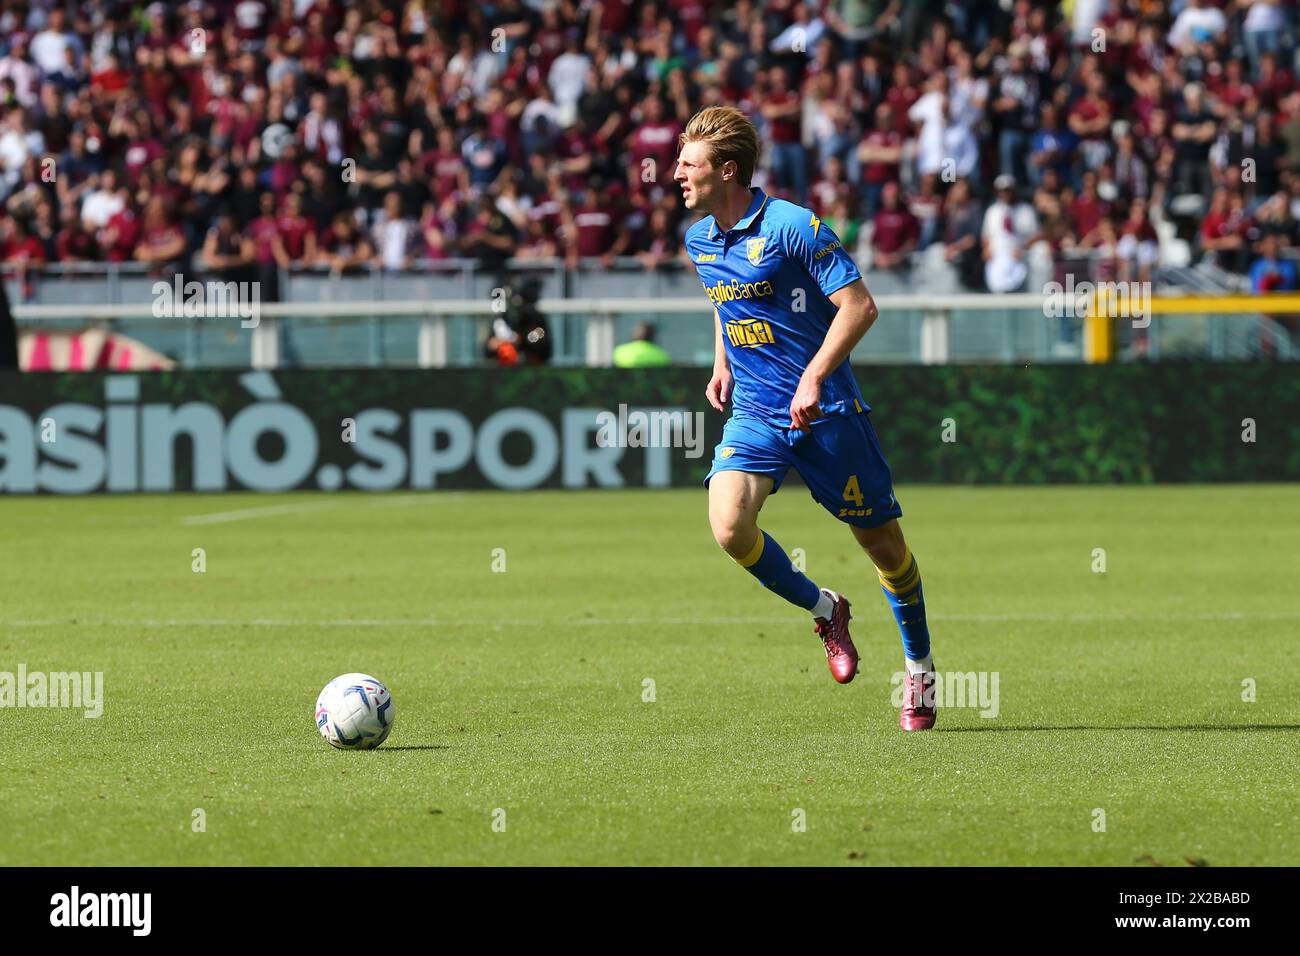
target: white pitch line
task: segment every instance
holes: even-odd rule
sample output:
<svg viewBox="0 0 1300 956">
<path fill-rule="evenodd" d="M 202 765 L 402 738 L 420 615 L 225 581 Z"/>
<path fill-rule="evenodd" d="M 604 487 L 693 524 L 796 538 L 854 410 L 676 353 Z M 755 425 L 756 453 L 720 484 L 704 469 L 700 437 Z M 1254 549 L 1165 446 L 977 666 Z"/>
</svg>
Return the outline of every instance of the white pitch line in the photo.
<svg viewBox="0 0 1300 956">
<path fill-rule="evenodd" d="M 481 617 L 446 619 L 388 619 L 378 618 L 356 619 L 103 619 L 81 620 L 39 619 L 0 621 L 0 627 L 27 628 L 52 627 L 131 627 L 154 628 L 193 627 L 380 627 L 495 626 L 525 627 L 554 626 L 560 627 L 591 626 L 605 627 L 670 625 L 675 626 L 769 625 L 776 626 L 798 622 L 797 618 L 785 617 L 718 617 L 569 618 L 559 620 L 535 619 L 509 619 L 487 620 Z M 987 623 L 1010 622 L 1097 622 L 1120 623 L 1128 621 L 1240 621 L 1300 619 L 1300 612 L 1287 614 L 1247 614 L 1235 613 L 1219 613 L 1130 616 L 1106 615 L 938 615 L 929 617 L 930 621 Z"/>
<path fill-rule="evenodd" d="M 184 525 L 200 525 L 211 524 L 311 511 L 335 507 L 336 503 L 331 501 L 263 506 L 188 516 L 183 519 Z"/>
</svg>

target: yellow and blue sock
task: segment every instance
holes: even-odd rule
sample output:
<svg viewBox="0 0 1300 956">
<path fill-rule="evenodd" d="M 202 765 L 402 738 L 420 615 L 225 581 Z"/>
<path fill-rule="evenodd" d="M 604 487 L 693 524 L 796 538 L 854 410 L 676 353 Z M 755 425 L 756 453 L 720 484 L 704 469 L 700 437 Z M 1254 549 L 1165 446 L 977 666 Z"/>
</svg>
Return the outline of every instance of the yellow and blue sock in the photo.
<svg viewBox="0 0 1300 956">
<path fill-rule="evenodd" d="M 928 662 L 930 651 L 930 641 L 921 578 L 917 563 L 909 548 L 905 548 L 905 554 L 902 562 L 896 570 L 888 571 L 877 567 L 878 575 L 882 589 L 892 609 L 900 631 L 905 656 L 911 662 Z"/>
<path fill-rule="evenodd" d="M 822 596 L 819 587 L 793 565 L 789 558 L 778 543 L 767 533 L 760 530 L 758 539 L 747 556 L 735 559 L 766 587 L 796 606 L 811 610 L 816 608 Z"/>
</svg>

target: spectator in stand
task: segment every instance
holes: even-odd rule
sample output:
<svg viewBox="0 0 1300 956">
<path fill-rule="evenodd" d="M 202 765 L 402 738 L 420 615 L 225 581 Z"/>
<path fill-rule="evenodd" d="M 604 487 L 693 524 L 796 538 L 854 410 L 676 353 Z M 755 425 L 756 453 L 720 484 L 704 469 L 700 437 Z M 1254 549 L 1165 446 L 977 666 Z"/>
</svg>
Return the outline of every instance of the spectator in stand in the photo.
<svg viewBox="0 0 1300 956">
<path fill-rule="evenodd" d="M 1270 232 L 1278 236 L 1282 247 L 1293 250 L 1300 246 L 1300 226 L 1292 212 L 1287 191 L 1280 189 L 1257 206 L 1252 216 L 1253 225 L 1261 236 Z"/>
<path fill-rule="evenodd" d="M 1227 189 L 1221 188 L 1215 190 L 1209 211 L 1203 219 L 1199 233 L 1201 249 L 1207 261 L 1222 268 L 1234 271 L 1244 271 L 1244 260 L 1247 253 L 1246 235 L 1250 224 L 1244 209 L 1244 203 L 1239 193 L 1230 194 Z"/>
<path fill-rule="evenodd" d="M 942 240 L 944 247 L 944 260 L 956 269 L 959 281 L 967 289 L 973 291 L 984 291 L 983 278 L 983 265 L 980 249 L 980 238 L 982 215 L 979 205 L 972 197 L 968 183 L 965 179 L 958 179 L 951 187 L 946 198 L 947 212 L 943 219 L 944 229 Z"/>
<path fill-rule="evenodd" d="M 278 234 L 275 196 L 267 190 L 258 195 L 258 215 L 246 224 L 241 237 L 243 258 L 251 263 L 252 274 L 260 285 L 260 298 L 265 301 L 279 301 L 279 265 L 286 257 Z"/>
<path fill-rule="evenodd" d="M 952 155 L 947 153 L 945 131 L 947 126 L 948 104 L 947 88 L 948 84 L 946 73 L 938 72 L 929 77 L 925 93 L 917 99 L 908 112 L 907 117 L 918 129 L 916 151 L 916 169 L 920 177 L 937 176 L 942 172 L 946 161 L 950 161 Z"/>
<path fill-rule="evenodd" d="M 294 184 L 294 192 L 302 198 L 302 213 L 317 224 L 326 224 L 334 221 L 338 213 L 346 210 L 351 214 L 352 204 L 344 193 L 336 170 L 333 175 L 327 173 L 325 164 L 314 158 L 308 158 L 303 165 L 303 179 Z"/>
<path fill-rule="evenodd" d="M 480 119 L 475 122 L 474 129 L 462 146 L 462 155 L 467 169 L 470 194 L 477 195 L 486 192 L 496 180 L 505 166 L 506 156 L 504 144 L 490 134 L 486 120 Z"/>
<path fill-rule="evenodd" d="M 943 198 L 937 191 L 937 177 L 932 175 L 921 178 L 917 191 L 908 197 L 907 207 L 916 219 L 919 225 L 918 249 L 925 249 L 938 238 L 943 209 Z"/>
<path fill-rule="evenodd" d="M 1088 169 L 1082 176 L 1083 184 L 1079 194 L 1069 205 L 1068 210 L 1077 235 L 1085 237 L 1092 232 L 1111 211 L 1111 204 L 1100 196 L 1098 187 L 1099 173 Z"/>
<path fill-rule="evenodd" d="M 813 145 L 813 154 L 816 164 L 824 166 L 834 159 L 846 164 L 851 158 L 858 138 L 855 121 L 850 108 L 842 99 L 843 93 L 836 86 L 836 75 L 829 70 L 815 75 L 810 82 L 810 93 L 805 101 L 810 103 L 806 118 Z M 822 49 L 831 49 L 827 44 Z"/>
<path fill-rule="evenodd" d="M 1025 257 L 1025 244 L 1016 227 L 1015 179 L 1008 175 L 1001 175 L 995 182 L 996 201 L 986 210 L 981 231 L 985 269 L 985 284 L 990 292 L 1003 293 L 1019 291 L 1025 283 L 1028 273 Z"/>
<path fill-rule="evenodd" d="M 396 171 L 384 155 L 379 134 L 373 127 L 365 127 L 361 133 L 362 150 L 355 162 L 355 181 L 358 186 L 357 202 L 368 218 L 378 209 L 386 192 L 394 186 L 397 180 Z"/>
<path fill-rule="evenodd" d="M 44 264 L 47 260 L 44 245 L 39 238 L 33 235 L 26 221 L 21 218 L 9 218 L 10 228 L 3 241 L 4 257 L 5 262 L 18 264 L 21 276 L 23 267 Z"/>
<path fill-rule="evenodd" d="M 563 192 L 574 195 L 579 195 L 585 191 L 593 169 L 594 139 L 588 131 L 583 119 L 579 117 L 565 130 L 558 143 L 556 150 L 563 173 Z"/>
<path fill-rule="evenodd" d="M 1254 85 L 1260 105 L 1264 109 L 1275 110 L 1283 100 L 1295 90 L 1295 79 L 1290 71 L 1278 65 L 1277 55 L 1266 51 L 1261 54 L 1259 60 L 1259 72 Z"/>
<path fill-rule="evenodd" d="M 1117 253 L 1120 258 L 1120 280 L 1131 281 L 1135 278 L 1142 282 L 1152 282 L 1152 270 L 1158 260 L 1159 246 L 1157 233 L 1148 218 L 1148 206 L 1146 200 L 1139 197 L 1131 202 L 1127 217 L 1122 225 L 1120 238 L 1117 247 Z"/>
<path fill-rule="evenodd" d="M 417 172 L 430 182 L 434 196 L 442 199 L 454 192 L 468 193 L 469 183 L 466 162 L 456 144 L 455 132 L 449 125 L 437 129 L 435 146 L 420 156 Z"/>
<path fill-rule="evenodd" d="M 27 111 L 18 105 L 7 110 L 4 121 L 0 123 L 0 198 L 6 197 L 21 184 L 23 170 L 30 157 L 39 156 L 45 151 L 44 138 L 38 130 L 32 129 Z"/>
<path fill-rule="evenodd" d="M 1205 0 L 1187 0 L 1187 4 L 1175 19 L 1169 30 L 1168 43 L 1174 49 L 1186 55 L 1192 55 L 1199 44 L 1217 41 L 1227 29 L 1227 21 L 1222 11 L 1206 4 Z"/>
<path fill-rule="evenodd" d="M 13 35 L 8 53 L 0 59 L 0 80 L 12 81 L 13 87 L 13 97 L 19 106 L 30 108 L 36 106 L 40 73 L 40 69 L 30 60 L 27 39 L 23 34 L 17 33 Z"/>
<path fill-rule="evenodd" d="M 100 252 L 93 230 L 87 228 L 85 224 L 78 216 L 76 206 L 70 202 L 60 206 L 60 229 L 55 242 L 58 262 L 93 262 L 101 259 Z"/>
<path fill-rule="evenodd" d="M 555 236 L 546 229 L 540 219 L 530 218 L 524 235 L 515 253 L 515 257 L 521 260 L 540 260 L 553 258 L 559 255 L 560 249 L 559 244 Z"/>
<path fill-rule="evenodd" d="M 844 163 L 833 156 L 826 165 L 822 174 L 812 185 L 810 193 L 809 206 L 820 215 L 824 215 L 839 201 L 851 202 L 855 197 L 856 193 L 847 178 Z"/>
<path fill-rule="evenodd" d="M 1129 126 L 1125 124 L 1118 136 L 1115 153 L 1112 162 L 1116 182 L 1123 196 L 1128 199 L 1140 198 L 1147 200 L 1150 196 L 1150 173 L 1148 164 L 1139 151 L 1136 138 Z"/>
<path fill-rule="evenodd" d="M 358 225 L 352 213 L 340 210 L 322 234 L 317 253 L 317 264 L 328 266 L 332 274 L 339 275 L 347 271 L 360 269 L 372 264 L 376 258 L 373 245 Z"/>
<path fill-rule="evenodd" d="M 495 197 L 497 208 L 510 219 L 519 234 L 525 233 L 532 204 L 531 199 L 523 194 L 520 181 L 522 177 L 514 168 L 509 168 L 501 175 Z"/>
<path fill-rule="evenodd" d="M 91 73 L 91 88 L 103 99 L 112 101 L 125 97 L 129 91 L 132 78 L 131 73 L 123 67 L 116 53 L 110 51 L 105 55 L 103 67 Z M 162 63 L 151 64 L 151 70 L 145 77 L 167 77 L 166 71 L 156 72 Z M 161 58 L 163 51 L 156 51 Z"/>
<path fill-rule="evenodd" d="M 999 176 L 1011 176 L 1021 182 L 1027 182 L 1030 174 L 1026 162 L 1041 100 L 1038 77 L 1029 67 L 1028 50 L 1024 43 L 1012 43 L 1008 51 L 1007 66 L 999 78 L 992 104 L 992 112 L 998 131 Z"/>
<path fill-rule="evenodd" d="M 1028 168 L 1031 183 L 1037 187 L 1045 170 L 1052 169 L 1062 181 L 1071 178 L 1078 138 L 1071 130 L 1062 128 L 1059 119 L 1059 111 L 1053 103 L 1044 103 L 1039 110 L 1040 119 L 1037 130 L 1032 135 Z"/>
<path fill-rule="evenodd" d="M 1243 177 L 1243 185 L 1253 199 L 1250 204 L 1252 208 L 1274 194 L 1280 186 L 1280 175 L 1284 164 L 1286 148 L 1277 134 L 1274 115 L 1268 111 L 1261 111 L 1258 115 L 1254 127 L 1253 141 L 1247 148 L 1244 143 L 1237 151 L 1229 150 L 1229 161 L 1235 171 L 1249 168 L 1253 174 L 1253 183 Z M 1250 160 L 1250 166 L 1245 165 L 1244 160 Z"/>
<path fill-rule="evenodd" d="M 309 108 L 301 121 L 300 126 L 303 149 L 309 154 L 333 166 L 339 165 L 343 159 L 343 139 L 344 133 L 342 124 L 329 107 L 329 98 L 324 91 L 316 91 L 311 94 L 309 101 Z"/>
<path fill-rule="evenodd" d="M 572 121 L 576 113 L 577 104 L 584 91 L 590 60 L 581 50 L 580 33 L 575 27 L 566 31 L 564 52 L 551 63 L 548 73 L 547 82 L 563 121 Z"/>
<path fill-rule="evenodd" d="M 31 40 L 30 53 L 35 64 L 45 76 L 63 73 L 71 68 L 74 73 L 79 70 L 85 55 L 84 45 L 77 34 L 67 29 L 67 19 L 65 10 L 56 4 L 50 11 L 47 27 L 36 34 Z"/>
<path fill-rule="evenodd" d="M 135 206 L 126 187 L 121 187 L 118 191 L 117 211 L 108 217 L 103 227 L 96 235 L 96 243 L 104 253 L 107 261 L 114 262 L 125 262 L 131 260 L 137 246 L 142 226 Z"/>
<path fill-rule="evenodd" d="M 457 252 L 457 243 L 458 229 L 455 216 L 456 206 L 456 194 L 449 194 L 439 203 L 431 201 L 427 203 L 420 222 L 420 229 L 423 242 L 423 257 L 432 260 L 447 259 Z"/>
<path fill-rule="evenodd" d="M 924 92 L 916 83 L 906 57 L 899 57 L 893 62 L 892 81 L 884 97 L 884 101 L 890 105 L 895 124 L 895 128 L 902 136 L 909 136 L 911 132 L 909 113 L 911 108 Z"/>
<path fill-rule="evenodd" d="M 893 271 L 903 271 L 910 268 L 910 255 L 916 249 L 920 236 L 920 225 L 916 218 L 901 201 L 898 183 L 889 182 L 885 185 L 882 194 L 882 206 L 873 219 L 873 231 L 871 243 L 873 267 Z"/>
<path fill-rule="evenodd" d="M 59 261 L 57 242 L 59 230 L 59 225 L 55 217 L 53 204 L 47 199 L 43 197 L 36 203 L 31 225 L 31 233 L 42 245 L 45 262 Z"/>
<path fill-rule="evenodd" d="M 418 224 L 405 216 L 400 193 L 394 190 L 385 195 L 382 209 L 377 215 L 371 232 L 376 254 L 376 262 L 386 270 L 403 270 L 410 267 L 417 250 Z"/>
<path fill-rule="evenodd" d="M 1119 251 L 1120 239 L 1113 218 L 1108 214 L 1101 218 L 1093 228 L 1083 236 L 1079 244 L 1079 249 L 1088 251 L 1091 255 L 1091 264 L 1090 275 L 1100 282 L 1114 282 L 1120 278 L 1120 260 Z"/>
<path fill-rule="evenodd" d="M 1275 232 L 1265 232 L 1256 246 L 1257 257 L 1249 269 L 1249 287 L 1252 292 L 1262 294 L 1293 292 L 1298 289 L 1296 260 L 1280 256 L 1282 238 Z M 1275 355 L 1278 349 L 1276 335 L 1272 328 L 1265 327 L 1260 330 L 1262 351 L 1268 355 Z M 1294 336 L 1300 331 L 1300 314 L 1273 315 L 1274 320 Z"/>
<path fill-rule="evenodd" d="M 1085 93 L 1071 107 L 1068 118 L 1069 129 L 1078 137 L 1078 147 L 1085 169 L 1094 169 L 1101 165 L 1110 153 L 1109 138 L 1113 112 L 1107 93 L 1107 80 L 1095 57 L 1083 60 L 1086 78 L 1084 82 Z"/>
<path fill-rule="evenodd" d="M 86 194 L 81 207 L 81 219 L 91 231 L 103 228 L 111 217 L 125 206 L 125 192 L 119 189 L 116 170 L 111 168 L 106 170 L 98 177 L 97 187 Z"/>
<path fill-rule="evenodd" d="M 1250 61 L 1252 77 L 1258 77 L 1261 56 L 1265 53 L 1280 54 L 1287 39 L 1287 14 L 1283 10 L 1283 0 L 1246 0 L 1247 10 L 1241 26 L 1243 43 Z"/>
<path fill-rule="evenodd" d="M 250 164 L 238 166 L 235 182 L 228 186 L 229 202 L 237 223 L 243 228 L 261 215 L 262 197 L 264 189 L 259 179 L 257 166 Z"/>
<path fill-rule="evenodd" d="M 238 230 L 234 217 L 229 211 L 219 213 L 214 224 L 206 234 L 198 263 L 201 268 L 214 272 L 222 282 L 249 281 L 249 270 L 253 263 Z"/>
<path fill-rule="evenodd" d="M 139 238 L 134 251 L 135 260 L 152 267 L 150 273 L 155 274 L 164 267 L 180 265 L 186 250 L 186 242 L 183 230 L 169 215 L 166 202 L 162 197 L 154 196 L 145 207 Z"/>
<path fill-rule="evenodd" d="M 649 96 L 642 105 L 642 121 L 633 134 L 631 141 L 631 157 L 639 168 L 645 169 L 644 164 L 647 159 L 654 164 L 647 168 L 653 171 L 657 179 L 670 179 L 677 152 L 677 139 L 683 128 L 682 124 L 673 118 L 666 116 L 662 101 L 658 96 Z"/>
<path fill-rule="evenodd" d="M 513 254 L 518 242 L 518 234 L 508 217 L 501 213 L 491 196 L 481 195 L 478 200 L 476 216 L 465 227 L 462 250 L 465 255 L 480 260 L 484 269 L 499 271 Z"/>
<path fill-rule="evenodd" d="M 603 267 L 608 268 L 615 257 L 623 254 L 629 243 L 627 231 L 616 228 L 618 221 L 618 212 L 611 188 L 596 181 L 585 193 L 581 206 L 572 212 L 570 221 L 566 228 L 566 257 L 571 266 L 577 264 L 580 259 L 599 257 Z"/>
<path fill-rule="evenodd" d="M 276 221 L 276 227 L 284 257 L 281 264 L 286 267 L 309 265 L 317 260 L 316 224 L 303 213 L 303 203 L 301 195 L 297 193 L 291 193 L 285 199 L 283 207 Z"/>
<path fill-rule="evenodd" d="M 1277 233 L 1269 232 L 1264 234 L 1256 245 L 1257 257 L 1251 265 L 1248 273 L 1249 287 L 1252 292 L 1263 293 L 1290 291 L 1298 290 L 1296 260 L 1280 256 L 1281 238 Z"/>
<path fill-rule="evenodd" d="M 767 132 L 771 169 L 777 189 L 797 203 L 805 202 L 808 185 L 808 165 L 801 139 L 802 98 L 798 92 L 791 88 L 784 68 L 776 67 L 770 72 L 771 91 L 762 102 L 761 111 Z"/>
<path fill-rule="evenodd" d="M 1172 128 L 1172 136 L 1175 146 L 1175 164 L 1174 173 L 1179 191 L 1207 195 L 1212 185 L 1209 163 L 1209 148 L 1218 134 L 1217 122 L 1205 105 L 1202 85 L 1192 82 L 1183 89 L 1183 105 Z"/>
<path fill-rule="evenodd" d="M 655 269 L 676 261 L 680 251 L 681 245 L 669 211 L 662 204 L 654 208 L 650 215 L 648 223 L 639 241 L 636 255 L 646 269 Z"/>
<path fill-rule="evenodd" d="M 30 221 L 35 214 L 39 203 L 57 197 L 57 193 L 51 189 L 50 184 L 42 182 L 38 172 L 37 157 L 29 156 L 25 162 L 21 172 L 19 187 L 10 194 L 3 207 L 10 215 Z"/>
<path fill-rule="evenodd" d="M 874 116 L 875 126 L 863 139 L 859 146 L 857 155 L 862 170 L 864 213 L 871 219 L 879 208 L 881 193 L 886 182 L 898 182 L 903 150 L 904 139 L 895 126 L 892 106 L 887 102 L 882 102 L 877 105 Z"/>
</svg>

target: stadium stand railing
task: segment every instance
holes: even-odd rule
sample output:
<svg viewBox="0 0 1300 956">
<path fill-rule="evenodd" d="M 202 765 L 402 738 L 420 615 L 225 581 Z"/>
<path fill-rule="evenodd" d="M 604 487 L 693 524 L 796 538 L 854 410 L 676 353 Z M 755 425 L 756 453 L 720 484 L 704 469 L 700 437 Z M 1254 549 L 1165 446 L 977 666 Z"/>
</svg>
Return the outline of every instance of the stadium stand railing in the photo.
<svg viewBox="0 0 1300 956">
<path fill-rule="evenodd" d="M 346 300 L 260 303 L 256 328 L 244 328 L 239 316 L 215 318 L 157 317 L 151 303 L 22 305 L 13 309 L 21 327 L 79 328 L 98 325 L 132 337 L 190 367 L 438 367 L 483 365 L 482 344 L 496 310 L 489 295 L 466 299 L 429 296 L 402 301 Z M 1035 362 L 1079 362 L 1098 358 L 1087 353 L 1084 316 L 1049 316 L 1042 294 L 878 295 L 881 317 L 852 355 L 858 363 Z M 1174 295 L 1153 297 L 1149 324 L 1113 320 L 1114 356 L 1118 360 L 1205 358 L 1219 360 L 1300 359 L 1288 325 L 1300 311 L 1300 296 Z M 629 339 L 637 322 L 655 322 L 659 341 L 679 363 L 704 365 L 712 362 L 713 334 L 709 303 L 698 293 L 688 296 L 624 296 L 542 299 L 538 306 L 548 319 L 556 366 L 609 366 L 614 345 Z"/>
</svg>

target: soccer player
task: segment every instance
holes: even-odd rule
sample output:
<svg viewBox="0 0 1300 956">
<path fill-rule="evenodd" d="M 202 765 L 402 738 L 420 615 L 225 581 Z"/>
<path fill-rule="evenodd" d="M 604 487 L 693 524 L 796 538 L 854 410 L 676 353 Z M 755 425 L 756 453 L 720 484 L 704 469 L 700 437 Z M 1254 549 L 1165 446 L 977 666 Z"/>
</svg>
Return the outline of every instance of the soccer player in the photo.
<svg viewBox="0 0 1300 956">
<path fill-rule="evenodd" d="M 849 683 L 858 670 L 858 654 L 849 634 L 850 602 L 839 593 L 819 587 L 793 565 L 781 546 L 756 523 L 765 498 L 777 491 L 791 466 L 801 476 L 815 500 L 846 525 L 869 556 L 901 633 L 907 674 L 900 726 L 905 730 L 926 730 L 934 725 L 934 672 L 920 574 L 897 520 L 902 512 L 893 493 L 891 471 L 883 456 L 847 357 L 879 314 L 855 264 L 833 231 L 807 208 L 769 197 L 749 185 L 760 152 L 756 130 L 742 112 L 732 107 L 709 107 L 694 115 L 681 135 L 675 177 L 687 208 L 709 214 L 689 228 L 684 244 L 715 310 L 715 363 L 705 396 L 719 412 L 730 398 L 733 407 L 707 477 L 710 523 L 717 543 L 765 586 L 789 602 L 811 611 L 835 681 Z"/>
</svg>

